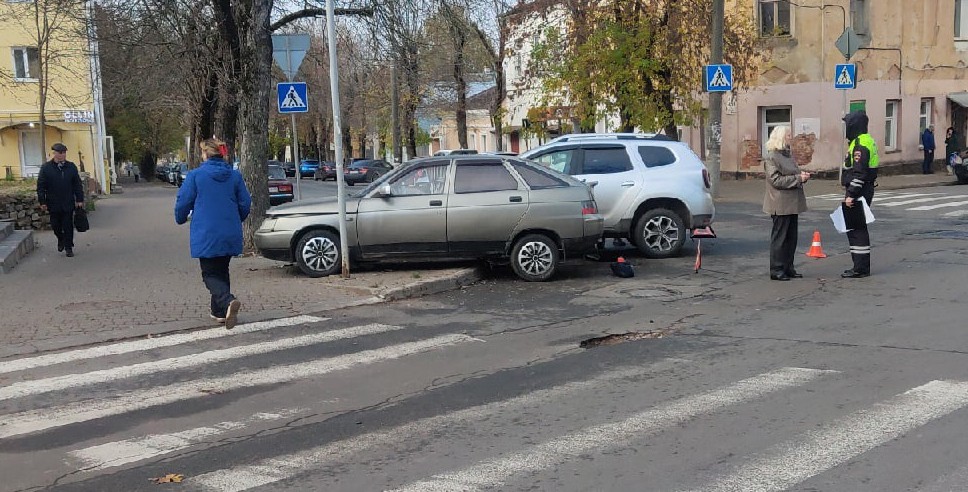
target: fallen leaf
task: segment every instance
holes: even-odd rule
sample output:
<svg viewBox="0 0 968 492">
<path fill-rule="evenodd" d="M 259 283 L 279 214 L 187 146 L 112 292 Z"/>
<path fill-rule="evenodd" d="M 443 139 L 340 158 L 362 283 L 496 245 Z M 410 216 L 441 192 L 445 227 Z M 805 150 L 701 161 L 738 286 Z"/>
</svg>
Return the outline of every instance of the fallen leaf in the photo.
<svg viewBox="0 0 968 492">
<path fill-rule="evenodd" d="M 149 479 L 156 484 L 169 483 L 179 483 L 183 481 L 184 477 L 180 474 L 171 474 L 171 473 L 161 477 L 157 477 Z"/>
<path fill-rule="evenodd" d="M 221 394 L 225 391 L 219 389 L 209 388 L 199 389 L 200 393 L 201 392 L 212 395 L 213 394 L 218 395 L 216 394 Z"/>
</svg>

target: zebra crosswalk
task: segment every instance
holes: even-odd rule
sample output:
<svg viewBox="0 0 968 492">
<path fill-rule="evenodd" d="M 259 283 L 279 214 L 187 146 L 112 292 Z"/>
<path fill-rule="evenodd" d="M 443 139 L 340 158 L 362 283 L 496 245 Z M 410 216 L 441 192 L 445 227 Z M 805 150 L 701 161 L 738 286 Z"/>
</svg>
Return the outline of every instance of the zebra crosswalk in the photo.
<svg viewBox="0 0 968 492">
<path fill-rule="evenodd" d="M 938 211 L 939 216 L 952 218 L 962 217 L 968 215 L 968 194 L 951 194 L 936 192 L 927 193 L 907 192 L 900 190 L 878 191 L 874 197 L 875 209 L 889 208 L 887 209 L 915 212 Z M 825 194 L 808 197 L 808 199 L 823 202 L 838 202 L 843 200 L 843 194 Z"/>
<path fill-rule="evenodd" d="M 535 477 L 554 476 L 571 463 L 609 463 L 622 450 L 639 449 L 653 453 L 685 434 L 712 427 L 729 434 L 740 415 L 769 414 L 765 407 L 773 402 L 800 414 L 791 420 L 818 421 L 805 429 L 779 425 L 770 429 L 770 443 L 717 456 L 680 453 L 692 469 L 646 490 L 757 491 L 786 490 L 880 448 L 906 445 L 897 440 L 968 408 L 968 380 L 928 379 L 835 406 L 821 417 L 809 415 L 811 408 L 789 403 L 810 395 L 851 393 L 852 373 L 837 368 L 802 365 L 760 366 L 744 360 L 735 373 L 715 369 L 700 351 L 610 366 L 475 400 L 432 396 L 436 393 L 457 391 L 476 380 L 508 370 L 515 380 L 533 372 L 535 366 L 583 356 L 568 345 L 547 344 L 504 353 L 486 351 L 496 342 L 458 333 L 378 323 L 343 326 L 327 318 L 299 317 L 222 329 L 122 342 L 0 362 L 0 472 L 3 490 L 52 489 L 110 491 L 148 490 L 155 486 L 145 479 L 161 469 L 185 474 L 180 491 L 308 490 L 463 491 L 536 489 Z M 336 433 L 323 432 L 332 417 L 359 410 L 345 395 L 370 393 L 368 410 L 383 412 Z M 947 490 L 947 484 L 963 485 L 968 468 L 959 465 L 925 482 L 925 490 Z M 586 486 L 557 482 L 555 490 L 588 490 Z M 421 403 L 393 413 L 416 398 L 431 398 L 436 404 Z M 705 382 L 692 388 L 669 384 L 691 379 Z M 598 411 L 575 412 L 574 401 Z M 441 367 L 443 360 L 458 360 L 461 367 Z M 556 425 L 534 426 L 548 419 Z"/>
</svg>

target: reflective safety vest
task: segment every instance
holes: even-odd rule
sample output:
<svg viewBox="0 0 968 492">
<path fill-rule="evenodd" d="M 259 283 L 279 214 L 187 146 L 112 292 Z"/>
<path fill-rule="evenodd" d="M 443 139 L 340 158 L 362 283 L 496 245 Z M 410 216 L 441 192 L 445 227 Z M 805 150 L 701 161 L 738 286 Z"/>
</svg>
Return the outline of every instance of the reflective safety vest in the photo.
<svg viewBox="0 0 968 492">
<path fill-rule="evenodd" d="M 865 133 L 852 140 L 849 146 L 847 155 L 844 162 L 844 169 L 849 169 L 853 167 L 853 152 L 855 145 L 859 143 L 869 151 L 869 162 L 868 167 L 874 169 L 878 167 L 879 162 L 879 158 L 877 150 L 877 145 L 874 139 L 870 135 Z"/>
</svg>

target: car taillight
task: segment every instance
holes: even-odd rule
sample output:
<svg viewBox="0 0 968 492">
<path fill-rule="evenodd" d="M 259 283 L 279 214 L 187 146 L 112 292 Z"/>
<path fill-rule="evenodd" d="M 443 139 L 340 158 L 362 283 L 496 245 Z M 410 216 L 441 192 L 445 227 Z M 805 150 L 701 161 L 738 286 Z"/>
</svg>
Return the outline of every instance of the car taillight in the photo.
<svg viewBox="0 0 968 492">
<path fill-rule="evenodd" d="M 292 185 L 280 185 L 278 189 L 282 192 L 292 192 Z"/>
<path fill-rule="evenodd" d="M 704 168 L 702 173 L 704 184 L 707 189 L 710 189 L 711 187 L 710 175 L 707 169 Z"/>
<path fill-rule="evenodd" d="M 597 203 L 593 200 L 592 200 L 582 202 L 582 215 L 587 215 L 598 214 L 598 210 Z"/>
<path fill-rule="evenodd" d="M 359 172 L 364 173 L 368 172 L 368 168 L 362 167 L 363 168 L 359 168 Z"/>
</svg>

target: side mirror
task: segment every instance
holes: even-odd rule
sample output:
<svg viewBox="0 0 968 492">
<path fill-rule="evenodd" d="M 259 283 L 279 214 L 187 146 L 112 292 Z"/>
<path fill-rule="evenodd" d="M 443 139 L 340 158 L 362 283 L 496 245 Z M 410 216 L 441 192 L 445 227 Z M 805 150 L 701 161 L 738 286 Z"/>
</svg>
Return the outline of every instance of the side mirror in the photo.
<svg viewBox="0 0 968 492">
<path fill-rule="evenodd" d="M 373 196 L 376 198 L 387 198 L 392 196 L 391 188 L 390 185 L 384 185 L 375 192 Z"/>
</svg>

